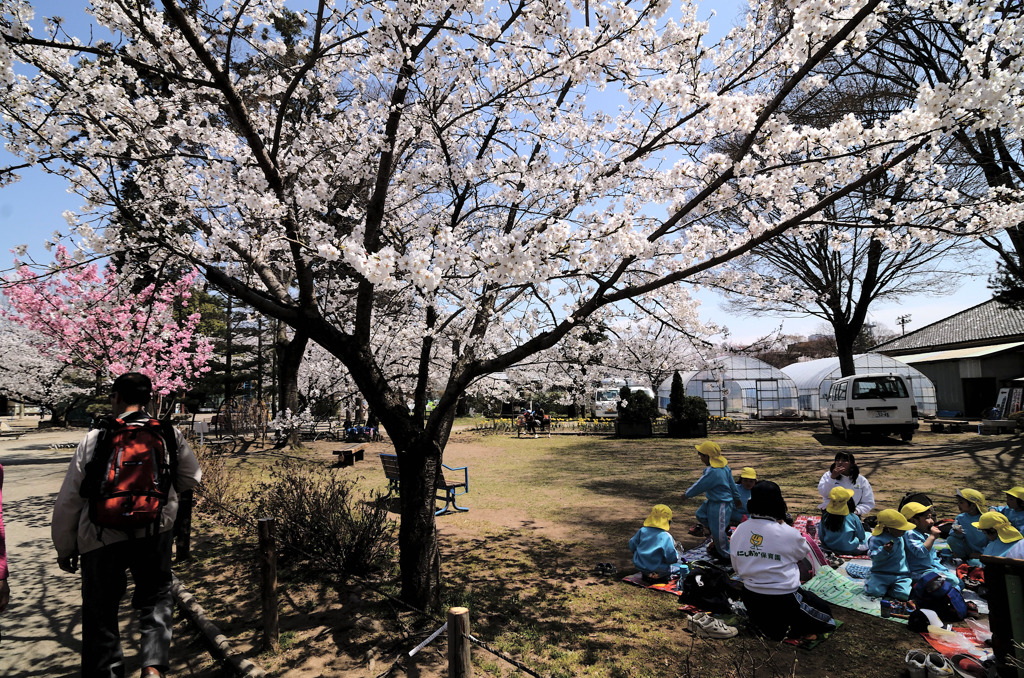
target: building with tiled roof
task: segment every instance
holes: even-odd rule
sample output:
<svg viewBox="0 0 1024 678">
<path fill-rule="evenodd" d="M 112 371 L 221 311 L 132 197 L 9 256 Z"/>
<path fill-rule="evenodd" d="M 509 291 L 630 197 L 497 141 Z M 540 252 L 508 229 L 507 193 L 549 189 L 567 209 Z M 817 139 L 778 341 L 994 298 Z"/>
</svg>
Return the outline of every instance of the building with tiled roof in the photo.
<svg viewBox="0 0 1024 678">
<path fill-rule="evenodd" d="M 939 410 L 958 411 L 965 416 L 977 416 L 996 403 L 1001 389 L 1008 389 L 1008 399 L 1012 402 L 1016 388 L 1017 405 L 1014 410 L 1022 409 L 1021 400 L 1024 395 L 1024 310 L 1015 310 L 991 300 L 876 346 L 873 350 L 912 365 L 931 379 L 935 386 Z"/>
</svg>

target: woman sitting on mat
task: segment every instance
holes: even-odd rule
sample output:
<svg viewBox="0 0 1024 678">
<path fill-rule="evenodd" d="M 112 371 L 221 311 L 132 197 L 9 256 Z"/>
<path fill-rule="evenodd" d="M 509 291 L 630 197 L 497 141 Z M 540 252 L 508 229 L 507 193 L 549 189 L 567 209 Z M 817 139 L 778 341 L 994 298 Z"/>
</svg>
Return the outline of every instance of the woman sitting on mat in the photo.
<svg viewBox="0 0 1024 678">
<path fill-rule="evenodd" d="M 784 522 L 787 507 L 778 485 L 769 481 L 760 481 L 753 486 L 748 504 L 749 519 L 738 526 L 732 536 L 731 564 L 744 583 L 742 598 L 752 626 L 773 641 L 788 638 L 807 638 L 832 631 L 836 628 L 829 604 L 814 594 L 800 588 L 800 561 L 811 554 L 808 542 L 801 533 Z"/>
<path fill-rule="evenodd" d="M 875 501 L 872 488 L 867 479 L 859 473 L 859 468 L 852 453 L 841 450 L 835 454 L 834 461 L 828 470 L 822 476 L 818 485 L 818 490 L 823 500 L 818 509 L 824 509 L 829 501 L 829 493 L 833 487 L 840 486 L 853 491 L 853 499 L 855 506 L 854 513 L 861 518 L 875 507 Z"/>
</svg>

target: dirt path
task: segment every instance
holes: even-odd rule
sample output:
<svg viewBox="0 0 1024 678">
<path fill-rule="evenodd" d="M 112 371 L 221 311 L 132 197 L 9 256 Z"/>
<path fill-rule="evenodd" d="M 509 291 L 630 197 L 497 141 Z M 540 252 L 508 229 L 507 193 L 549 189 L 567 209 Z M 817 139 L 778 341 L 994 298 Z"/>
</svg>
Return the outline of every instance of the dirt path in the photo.
<svg viewBox="0 0 1024 678">
<path fill-rule="evenodd" d="M 0 437 L 0 462 L 5 470 L 3 506 L 10 571 L 11 603 L 0 619 L 3 638 L 0 642 L 0 676 L 7 678 L 69 678 L 80 675 L 79 660 L 81 646 L 80 579 L 59 570 L 50 538 L 50 520 L 54 501 L 73 451 L 69 448 L 53 449 L 53 444 L 76 443 L 84 435 L 82 430 L 33 432 L 18 439 Z M 171 649 L 171 675 L 211 677 L 221 675 L 192 630 L 179 619 Z M 129 592 L 122 604 L 122 628 L 129 676 L 137 674 L 136 654 L 137 634 L 129 624 Z"/>
</svg>

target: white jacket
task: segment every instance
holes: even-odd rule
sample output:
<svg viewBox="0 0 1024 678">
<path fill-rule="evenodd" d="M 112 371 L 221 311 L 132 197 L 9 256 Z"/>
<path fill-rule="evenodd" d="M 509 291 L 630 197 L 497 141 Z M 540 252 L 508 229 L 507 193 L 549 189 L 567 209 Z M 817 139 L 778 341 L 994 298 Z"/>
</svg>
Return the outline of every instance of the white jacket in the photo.
<svg viewBox="0 0 1024 678">
<path fill-rule="evenodd" d="M 100 430 L 93 430 L 86 435 L 77 447 L 56 500 L 51 523 L 51 537 L 60 559 L 78 553 L 85 553 L 109 544 L 128 539 L 129 535 L 119 530 L 107 529 L 100 530 L 90 521 L 88 508 L 89 500 L 80 496 L 80 489 L 85 473 L 85 466 L 92 459 Z M 193 451 L 181 433 L 175 428 L 175 435 L 178 446 L 177 474 L 174 484 L 181 492 L 195 487 L 201 479 L 201 470 Z M 178 509 L 178 494 L 173 486 L 161 516 L 159 532 L 165 532 L 172 529 Z M 145 530 L 139 530 L 135 537 L 145 536 Z"/>
<path fill-rule="evenodd" d="M 818 486 L 818 490 L 824 501 L 817 507 L 822 510 L 829 504 L 829 495 L 833 487 L 841 486 L 854 492 L 853 499 L 856 507 L 855 512 L 857 516 L 862 516 L 870 512 L 875 506 L 873 491 L 867 479 L 863 475 L 859 475 L 854 483 L 848 476 L 843 475 L 837 480 L 833 480 L 831 471 L 826 471 L 820 480 Z"/>
</svg>

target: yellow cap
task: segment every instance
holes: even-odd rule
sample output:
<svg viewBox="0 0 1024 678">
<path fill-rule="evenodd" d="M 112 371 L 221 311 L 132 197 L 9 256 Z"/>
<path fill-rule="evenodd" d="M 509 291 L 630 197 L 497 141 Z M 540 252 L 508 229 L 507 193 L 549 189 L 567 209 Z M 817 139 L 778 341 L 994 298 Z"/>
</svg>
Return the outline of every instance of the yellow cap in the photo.
<svg viewBox="0 0 1024 678">
<path fill-rule="evenodd" d="M 1019 500 L 1024 501 L 1024 486 L 1016 486 L 1004 492 L 1007 494 L 1013 496 Z"/>
<path fill-rule="evenodd" d="M 984 513 L 986 511 L 985 504 L 985 498 L 983 494 L 976 490 L 968 488 L 957 489 L 956 495 L 975 505 L 980 513 Z"/>
<path fill-rule="evenodd" d="M 644 522 L 644 527 L 653 527 L 662 529 L 668 531 L 670 526 L 670 522 L 672 518 L 672 511 L 667 505 L 659 504 L 653 507 L 649 515 Z"/>
<path fill-rule="evenodd" d="M 1006 516 L 1001 513 L 994 511 L 989 511 L 982 514 L 977 522 L 973 522 L 972 525 L 977 528 L 982 530 L 989 529 L 995 529 L 1000 540 L 1004 543 L 1011 543 L 1020 540 L 1022 537 L 1021 533 L 1011 524 Z"/>
<path fill-rule="evenodd" d="M 757 480 L 757 475 L 755 469 L 751 467 L 742 467 L 740 477 L 742 479 L 748 479 Z"/>
<path fill-rule="evenodd" d="M 831 489 L 829 495 L 829 502 L 825 509 L 829 513 L 833 515 L 845 516 L 850 514 L 848 503 L 850 499 L 854 496 L 854 491 L 841 486 L 836 486 Z"/>
<path fill-rule="evenodd" d="M 722 455 L 721 448 L 718 444 L 712 441 L 705 441 L 694 447 L 699 453 L 709 457 L 710 466 L 714 468 L 723 468 L 728 464 L 727 459 Z"/>
<path fill-rule="evenodd" d="M 872 531 L 872 536 L 880 536 L 886 527 L 907 531 L 915 529 L 915 526 L 906 519 L 899 511 L 892 509 L 884 509 L 877 516 L 877 525 Z"/>
<path fill-rule="evenodd" d="M 901 514 L 907 518 L 908 520 L 919 514 L 923 513 L 931 509 L 932 505 L 925 506 L 917 502 L 909 502 L 900 509 Z"/>
</svg>

